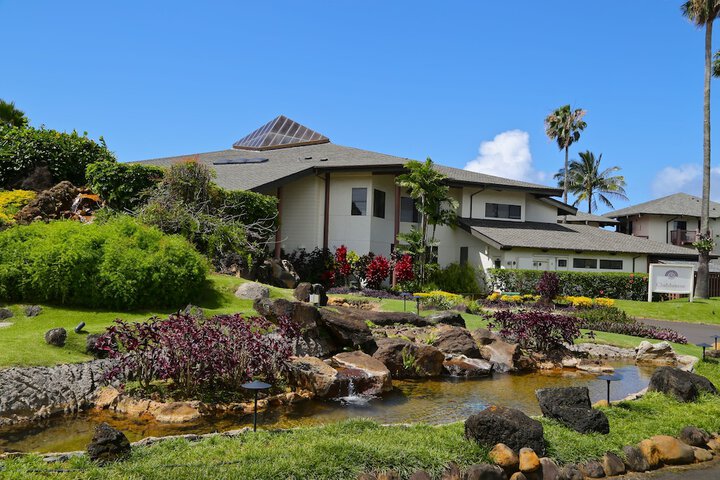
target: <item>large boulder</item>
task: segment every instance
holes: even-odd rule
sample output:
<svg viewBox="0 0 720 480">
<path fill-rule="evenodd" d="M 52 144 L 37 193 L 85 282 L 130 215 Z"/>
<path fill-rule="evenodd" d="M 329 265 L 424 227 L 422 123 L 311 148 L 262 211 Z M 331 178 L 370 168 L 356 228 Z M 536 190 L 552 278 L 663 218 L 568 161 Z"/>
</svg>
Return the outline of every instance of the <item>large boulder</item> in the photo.
<svg viewBox="0 0 720 480">
<path fill-rule="evenodd" d="M 14 316 L 13 312 L 8 308 L 0 308 L 0 320 L 5 320 Z"/>
<path fill-rule="evenodd" d="M 291 378 L 294 384 L 301 388 L 312 392 L 315 396 L 323 398 L 334 396 L 338 394 L 336 382 L 338 377 L 338 371 L 316 357 L 307 356 L 293 358 L 291 362 Z"/>
<path fill-rule="evenodd" d="M 491 375 L 493 367 L 491 363 L 483 359 L 469 358 L 464 355 L 449 355 L 442 364 L 445 370 L 450 376 L 459 377 L 481 377 Z"/>
<path fill-rule="evenodd" d="M 697 447 L 705 447 L 712 437 L 705 430 L 692 426 L 687 426 L 681 430 L 680 434 L 678 438 L 685 443 L 692 446 Z"/>
<path fill-rule="evenodd" d="M 63 181 L 49 189 L 41 192 L 15 215 L 16 222 L 21 225 L 27 225 L 36 220 L 41 220 L 45 221 L 72 217 L 72 204 L 80 191 L 68 181 Z"/>
<path fill-rule="evenodd" d="M 675 396 L 678 400 L 686 402 L 694 401 L 702 391 L 718 395 L 718 389 L 705 377 L 676 368 L 666 366 L 656 369 L 652 376 L 648 387 L 648 391 L 656 391 Z"/>
<path fill-rule="evenodd" d="M 378 348 L 374 353 L 372 357 L 383 363 L 389 370 L 394 378 L 412 378 L 437 376 L 441 374 L 445 357 L 439 350 L 429 345 L 416 344 L 400 338 L 381 338 L 376 340 Z"/>
<path fill-rule="evenodd" d="M 681 465 L 693 463 L 695 460 L 695 454 L 692 447 L 677 439 L 671 436 L 663 435 L 657 435 L 639 443 L 639 448 L 651 466 L 668 465 Z"/>
<path fill-rule="evenodd" d="M 431 344 L 446 354 L 464 355 L 470 358 L 481 358 L 480 352 L 474 340 L 469 332 L 464 328 L 448 326 L 444 326 L 439 329 L 437 339 Z"/>
<path fill-rule="evenodd" d="M 481 356 L 492 363 L 495 371 L 503 373 L 508 372 L 512 372 L 524 369 L 524 363 L 521 361 L 522 355 L 518 345 L 509 343 L 502 340 L 498 340 L 480 347 Z"/>
<path fill-rule="evenodd" d="M 343 347 L 355 348 L 359 348 L 365 352 L 371 354 L 377 350 L 377 346 L 369 327 L 365 320 L 357 313 L 348 314 L 347 310 L 355 310 L 351 309 L 329 308 L 320 308 L 320 321 L 327 329 L 337 344 Z"/>
<path fill-rule="evenodd" d="M 312 284 L 308 282 L 301 282 L 296 286 L 294 290 L 293 295 L 296 300 L 300 302 L 309 302 L 310 296 L 312 289 Z"/>
<path fill-rule="evenodd" d="M 332 357 L 331 361 L 331 365 L 339 371 L 339 375 L 343 378 L 347 378 L 353 382 L 355 393 L 369 395 L 376 395 L 392 390 L 392 382 L 390 372 L 386 366 L 378 360 L 361 351 L 354 351 L 341 353 Z"/>
<path fill-rule="evenodd" d="M 269 298 L 270 294 L 269 288 L 262 284 L 255 282 L 247 282 L 240 285 L 235 292 L 235 296 L 242 299 L 248 299 L 253 300 L 261 298 Z"/>
<path fill-rule="evenodd" d="M 519 410 L 498 406 L 491 406 L 486 409 L 469 417 L 465 422 L 465 437 L 475 441 L 480 445 L 488 449 L 499 443 L 503 443 L 515 451 L 519 451 L 523 447 L 531 448 L 539 455 L 545 455 L 545 444 L 542 425 L 539 421 L 532 419 Z"/>
<path fill-rule="evenodd" d="M 609 422 L 606 415 L 601 411 L 592 409 L 589 396 L 589 391 L 587 387 L 567 387 L 565 388 L 552 388 L 540 389 L 535 392 L 543 415 L 554 419 L 583 434 L 595 432 L 605 434 L 609 433 Z"/>
<path fill-rule="evenodd" d="M 94 434 L 90 443 L 87 447 L 88 456 L 92 461 L 105 462 L 120 460 L 125 458 L 130 455 L 131 447 L 130 442 L 124 434 L 118 430 L 104 422 L 96 427 Z"/>
<path fill-rule="evenodd" d="M 46 332 L 44 337 L 46 342 L 50 345 L 60 347 L 64 347 L 67 337 L 67 332 L 64 328 L 60 327 L 61 328 L 54 328 Z"/>
<path fill-rule="evenodd" d="M 456 311 L 445 311 L 432 314 L 425 317 L 425 320 L 431 325 L 436 325 L 441 324 L 466 328 L 466 324 L 464 319 L 460 313 Z"/>
<path fill-rule="evenodd" d="M 602 459 L 602 464 L 604 472 L 606 476 L 615 476 L 620 475 L 625 473 L 626 469 L 625 465 L 623 461 L 620 457 L 615 454 L 611 452 L 606 452 Z"/>
<path fill-rule="evenodd" d="M 645 472 L 650 470 L 650 465 L 639 448 L 635 446 L 623 446 L 624 463 L 627 470 L 633 472 Z"/>
<path fill-rule="evenodd" d="M 666 341 L 664 341 L 653 344 L 648 341 L 642 341 L 636 349 L 635 361 L 640 364 L 663 365 L 671 365 L 673 366 L 677 364 L 677 356 L 673 349 L 672 345 Z"/>
</svg>

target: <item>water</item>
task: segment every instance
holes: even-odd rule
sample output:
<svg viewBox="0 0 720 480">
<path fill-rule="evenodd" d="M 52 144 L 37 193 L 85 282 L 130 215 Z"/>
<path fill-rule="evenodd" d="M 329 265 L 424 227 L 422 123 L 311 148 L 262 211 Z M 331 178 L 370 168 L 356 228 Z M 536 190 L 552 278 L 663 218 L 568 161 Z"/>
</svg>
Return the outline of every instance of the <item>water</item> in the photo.
<svg viewBox="0 0 720 480">
<path fill-rule="evenodd" d="M 351 392 L 344 398 L 324 401 L 316 400 L 285 407 L 278 407 L 259 414 L 258 428 L 289 428 L 325 424 L 359 417 L 372 419 L 380 423 L 404 423 L 423 422 L 435 424 L 465 420 L 468 416 L 493 404 L 517 408 L 530 415 L 540 415 L 534 391 L 539 388 L 569 386 L 588 386 L 592 403 L 606 398 L 607 384 L 595 376 L 571 370 L 559 372 L 540 372 L 518 375 L 500 374 L 480 379 L 458 379 L 446 378 L 410 381 L 394 381 L 395 390 L 379 397 L 362 397 Z M 93 411 L 73 416 L 57 417 L 20 428 L 0 430 L 0 450 L 47 452 L 83 450 L 91 438 L 96 424 L 105 421 L 123 431 L 132 442 L 145 437 L 193 433 L 205 433 L 235 429 L 252 425 L 252 415 L 213 417 L 192 423 L 173 425 L 117 416 L 104 411 L 98 412 Z M 624 380 L 611 384 L 611 400 L 617 400 L 646 387 L 654 368 L 631 365 L 615 364 L 616 372 L 622 375 Z"/>
<path fill-rule="evenodd" d="M 353 379 L 349 377 L 348 386 L 348 395 L 335 399 L 342 404 L 347 406 L 358 407 L 365 407 L 369 405 L 370 401 L 378 397 L 367 395 L 360 395 L 355 392 L 355 387 Z"/>
</svg>

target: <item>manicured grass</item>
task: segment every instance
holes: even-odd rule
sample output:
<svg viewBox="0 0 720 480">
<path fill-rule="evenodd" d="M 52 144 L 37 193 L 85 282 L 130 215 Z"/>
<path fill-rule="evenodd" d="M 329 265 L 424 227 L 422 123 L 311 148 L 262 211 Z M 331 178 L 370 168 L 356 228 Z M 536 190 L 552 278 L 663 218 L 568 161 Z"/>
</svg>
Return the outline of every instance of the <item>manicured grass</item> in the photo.
<svg viewBox="0 0 720 480">
<path fill-rule="evenodd" d="M 36 317 L 25 317 L 22 305 L 9 305 L 15 316 L 7 320 L 14 324 L 0 329 L 0 368 L 17 365 L 26 366 L 40 366 L 87 361 L 92 358 L 85 353 L 85 335 L 74 334 L 73 329 L 81 322 L 85 322 L 84 331 L 91 333 L 101 333 L 117 318 L 133 321 L 143 321 L 154 315 L 164 316 L 176 310 L 165 310 L 124 312 L 118 311 L 101 311 L 71 307 L 43 305 L 43 312 Z M 235 298 L 234 292 L 244 280 L 235 277 L 220 275 L 210 275 L 206 288 L 198 292 L 192 303 L 203 308 L 207 314 L 236 313 L 253 314 L 252 301 Z M 68 339 L 64 348 L 53 347 L 44 342 L 44 333 L 54 327 L 64 327 L 68 332 Z M 290 298 L 292 294 L 291 290 L 270 287 L 272 297 Z"/>
<path fill-rule="evenodd" d="M 633 317 L 695 323 L 716 324 L 720 324 L 720 298 L 712 298 L 710 299 L 696 299 L 691 303 L 686 299 L 680 299 L 661 302 L 650 302 L 623 300 L 616 300 L 615 305 Z"/>
<path fill-rule="evenodd" d="M 52 478 L 67 479 L 215 479 L 325 479 L 329 480 L 354 479 L 363 471 L 380 471 L 395 469 L 405 478 L 420 467 L 439 476 L 447 462 L 454 461 L 463 466 L 486 461 L 486 453 L 476 444 L 463 440 L 463 425 L 458 423 L 437 427 L 424 425 L 381 427 L 372 421 L 354 420 L 315 428 L 305 428 L 282 433 L 274 433 L 261 431 L 234 439 L 214 438 L 200 442 L 170 441 L 150 447 L 135 449 L 128 461 L 102 468 L 83 458 L 60 465 L 46 465 L 35 457 L 5 462 L 6 472 L 12 478 L 46 478 L 48 468 L 76 468 L 81 470 L 56 474 Z M 171 468 L 165 467 L 171 464 L 184 465 Z M 41 472 L 29 473 L 28 469 L 37 469 Z"/>
</svg>

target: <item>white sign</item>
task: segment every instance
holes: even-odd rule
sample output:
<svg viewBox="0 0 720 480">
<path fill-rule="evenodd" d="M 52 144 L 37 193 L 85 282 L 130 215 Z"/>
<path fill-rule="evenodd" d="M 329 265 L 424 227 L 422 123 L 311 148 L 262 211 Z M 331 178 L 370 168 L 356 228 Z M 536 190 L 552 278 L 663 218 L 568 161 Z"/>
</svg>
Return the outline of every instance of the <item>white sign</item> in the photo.
<svg viewBox="0 0 720 480">
<path fill-rule="evenodd" d="M 689 301 L 693 302 L 694 273 L 694 269 L 692 265 L 684 264 L 650 264 L 649 269 L 648 296 L 648 302 L 652 301 L 652 292 L 679 294 L 689 294 Z"/>
</svg>

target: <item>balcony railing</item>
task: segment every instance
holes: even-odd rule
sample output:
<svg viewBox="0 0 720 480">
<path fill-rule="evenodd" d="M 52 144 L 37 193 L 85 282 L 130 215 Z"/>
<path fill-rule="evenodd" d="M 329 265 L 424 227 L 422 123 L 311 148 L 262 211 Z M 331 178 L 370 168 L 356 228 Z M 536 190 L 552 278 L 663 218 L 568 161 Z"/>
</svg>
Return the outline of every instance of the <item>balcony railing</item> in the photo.
<svg viewBox="0 0 720 480">
<path fill-rule="evenodd" d="M 681 246 L 689 245 L 693 243 L 697 240 L 697 231 L 693 230 L 672 230 L 670 233 L 671 244 Z"/>
</svg>

